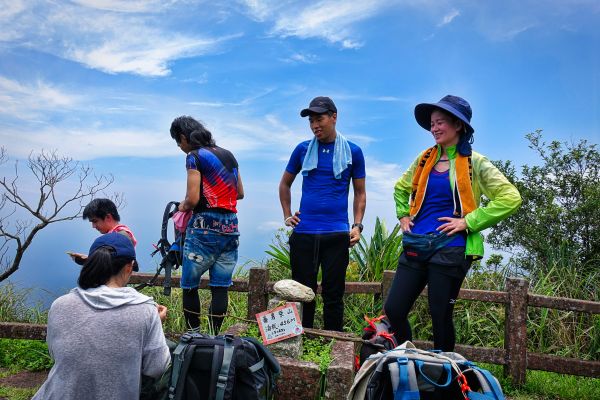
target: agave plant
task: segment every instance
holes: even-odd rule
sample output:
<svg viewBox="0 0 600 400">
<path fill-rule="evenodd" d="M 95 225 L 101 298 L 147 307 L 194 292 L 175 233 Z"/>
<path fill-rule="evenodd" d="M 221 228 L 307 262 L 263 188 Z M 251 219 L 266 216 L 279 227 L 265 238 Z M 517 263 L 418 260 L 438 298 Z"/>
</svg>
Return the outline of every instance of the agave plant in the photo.
<svg viewBox="0 0 600 400">
<path fill-rule="evenodd" d="M 359 281 L 372 282 L 381 281 L 385 270 L 395 270 L 402 250 L 402 235 L 400 231 L 400 227 L 397 223 L 392 231 L 388 233 L 384 223 L 377 217 L 374 231 L 369 241 L 363 236 L 357 244 L 352 249 L 350 254 L 353 261 L 357 263 L 358 267 Z"/>
</svg>

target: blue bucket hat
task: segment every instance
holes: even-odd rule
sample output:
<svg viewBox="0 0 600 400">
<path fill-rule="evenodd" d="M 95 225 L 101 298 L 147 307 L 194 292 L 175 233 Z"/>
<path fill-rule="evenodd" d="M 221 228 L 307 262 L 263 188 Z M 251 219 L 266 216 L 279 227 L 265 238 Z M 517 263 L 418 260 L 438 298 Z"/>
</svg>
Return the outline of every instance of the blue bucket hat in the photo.
<svg viewBox="0 0 600 400">
<path fill-rule="evenodd" d="M 416 120 L 420 126 L 429 131 L 431 122 L 431 113 L 437 108 L 444 110 L 458 118 L 464 123 L 468 134 L 472 134 L 474 130 L 470 123 L 472 115 L 472 109 L 467 101 L 460 97 L 451 95 L 447 95 L 441 99 L 438 103 L 421 103 L 416 106 L 414 112 Z"/>
<path fill-rule="evenodd" d="M 101 247 L 108 247 L 114 250 L 114 257 L 121 257 L 134 260 L 133 271 L 137 272 L 139 269 L 136 259 L 136 255 L 134 246 L 130 238 L 120 233 L 113 232 L 102 235 L 95 240 L 89 250 L 88 255 L 91 256 L 95 251 Z"/>
</svg>

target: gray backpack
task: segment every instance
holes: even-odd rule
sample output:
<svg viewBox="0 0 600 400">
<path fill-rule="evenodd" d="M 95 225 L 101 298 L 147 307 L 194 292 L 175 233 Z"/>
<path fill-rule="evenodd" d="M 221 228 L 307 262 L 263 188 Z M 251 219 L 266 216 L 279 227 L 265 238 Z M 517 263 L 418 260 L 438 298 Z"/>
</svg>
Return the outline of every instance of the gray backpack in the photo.
<svg viewBox="0 0 600 400">
<path fill-rule="evenodd" d="M 381 400 L 385 399 L 404 400 L 439 399 L 450 400 L 454 399 L 465 400 L 505 400 L 498 381 L 489 371 L 478 367 L 473 363 L 468 361 L 458 353 L 438 353 L 417 349 L 412 343 L 408 341 L 392 350 L 370 356 L 361 367 L 356 376 L 346 400 Z"/>
</svg>

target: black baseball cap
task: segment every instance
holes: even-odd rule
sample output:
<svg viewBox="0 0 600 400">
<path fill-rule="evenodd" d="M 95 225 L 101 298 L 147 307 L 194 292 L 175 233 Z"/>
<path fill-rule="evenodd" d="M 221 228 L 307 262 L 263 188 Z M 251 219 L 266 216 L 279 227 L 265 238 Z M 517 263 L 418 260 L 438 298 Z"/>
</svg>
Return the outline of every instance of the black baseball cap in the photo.
<svg viewBox="0 0 600 400">
<path fill-rule="evenodd" d="M 337 114 L 337 109 L 334 103 L 331 98 L 323 96 L 319 96 L 314 98 L 310 103 L 308 108 L 303 109 L 300 113 L 301 117 L 305 117 L 311 114 L 321 114 L 326 113 L 330 111 Z"/>
</svg>

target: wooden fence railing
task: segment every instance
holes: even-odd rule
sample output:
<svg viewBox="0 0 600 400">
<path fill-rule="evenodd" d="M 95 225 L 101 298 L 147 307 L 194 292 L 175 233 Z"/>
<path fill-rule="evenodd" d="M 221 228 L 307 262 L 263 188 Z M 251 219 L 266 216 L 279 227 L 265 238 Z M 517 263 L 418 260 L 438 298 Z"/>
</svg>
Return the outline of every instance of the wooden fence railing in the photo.
<svg viewBox="0 0 600 400">
<path fill-rule="evenodd" d="M 504 366 L 504 373 L 511 377 L 514 384 L 524 384 L 527 369 L 539 370 L 565 374 L 600 378 L 600 362 L 584 360 L 527 352 L 527 332 L 526 327 L 528 307 L 540 307 L 567 311 L 600 314 L 600 302 L 596 302 L 538 295 L 528 293 L 529 281 L 519 278 L 506 278 L 506 292 L 481 290 L 461 289 L 459 298 L 465 300 L 500 303 L 505 305 L 505 317 L 504 348 L 489 348 L 456 344 L 456 350 L 467 358 L 475 361 L 491 363 Z M 248 292 L 248 303 L 247 316 L 251 319 L 258 313 L 267 309 L 269 295 L 273 293 L 273 282 L 269 281 L 268 269 L 260 268 L 250 268 L 248 279 L 234 279 L 231 291 Z M 0 323 L 0 338 L 45 339 L 47 326 L 15 323 Z M 346 294 L 370 294 L 385 299 L 391 287 L 395 271 L 385 271 L 382 283 L 346 282 Z M 134 274 L 130 280 L 131 284 L 147 282 L 151 274 Z M 416 345 L 423 348 L 432 348 L 432 342 L 415 341 Z M 179 277 L 172 277 L 172 287 L 179 287 Z M 208 288 L 208 279 L 202 279 L 200 288 Z M 161 286 L 164 280 L 160 277 L 154 282 L 155 286 Z"/>
</svg>

